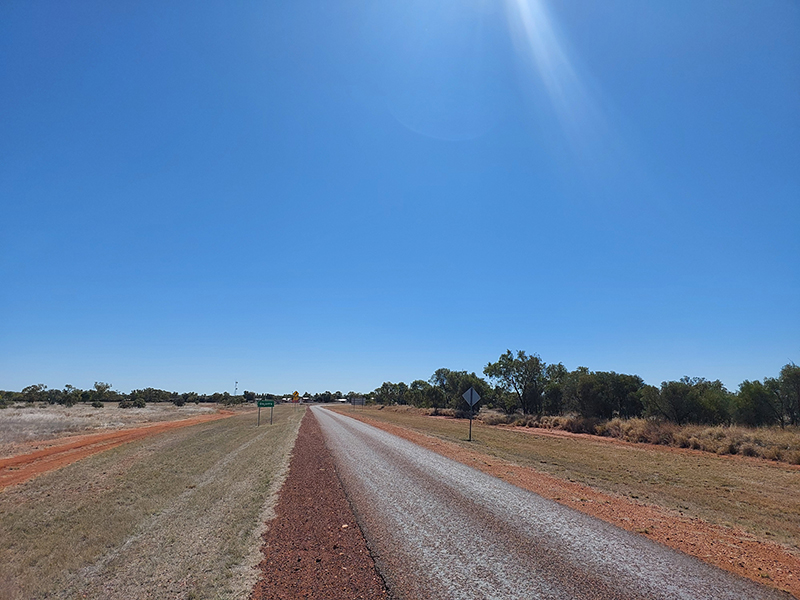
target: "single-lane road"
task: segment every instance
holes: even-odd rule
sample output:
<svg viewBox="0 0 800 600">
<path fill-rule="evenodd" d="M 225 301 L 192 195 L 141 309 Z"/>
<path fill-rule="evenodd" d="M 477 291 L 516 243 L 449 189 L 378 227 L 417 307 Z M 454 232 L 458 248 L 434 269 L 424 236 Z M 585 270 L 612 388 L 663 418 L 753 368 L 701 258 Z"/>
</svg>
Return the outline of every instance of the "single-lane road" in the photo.
<svg viewBox="0 0 800 600">
<path fill-rule="evenodd" d="M 313 407 L 338 472 L 378 566 L 391 592 L 399 598 L 421 600 L 428 598 L 479 599 L 658 599 L 713 600 L 786 599 L 790 596 L 723 571 L 695 559 L 521 489 L 350 418 L 319 407 Z"/>
</svg>

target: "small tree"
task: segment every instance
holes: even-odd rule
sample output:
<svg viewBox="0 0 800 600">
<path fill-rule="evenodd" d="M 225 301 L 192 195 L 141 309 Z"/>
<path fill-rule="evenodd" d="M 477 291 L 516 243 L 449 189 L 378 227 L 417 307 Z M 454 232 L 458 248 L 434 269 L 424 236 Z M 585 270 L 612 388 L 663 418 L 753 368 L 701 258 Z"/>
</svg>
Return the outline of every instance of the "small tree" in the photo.
<svg viewBox="0 0 800 600">
<path fill-rule="evenodd" d="M 785 408 L 792 426 L 800 424 L 800 366 L 793 363 L 789 363 L 782 368 L 779 377 L 779 392 L 782 404 Z"/>
<path fill-rule="evenodd" d="M 484 374 L 497 382 L 504 389 L 515 394 L 519 405 L 524 414 L 542 414 L 544 393 L 547 384 L 546 371 L 547 366 L 537 354 L 529 356 L 523 351 L 518 351 L 515 357 L 509 349 L 507 352 L 500 356 L 496 363 L 488 363 L 484 370 Z"/>
<path fill-rule="evenodd" d="M 111 384 L 106 383 L 102 382 L 95 382 L 91 394 L 93 401 L 97 401 L 102 402 L 108 399 L 108 397 L 110 394 Z"/>
<path fill-rule="evenodd" d="M 35 384 L 23 388 L 21 392 L 25 402 L 32 403 L 39 401 L 44 401 L 45 397 L 45 391 L 47 390 L 47 386 L 43 384 Z"/>
<path fill-rule="evenodd" d="M 775 403 L 778 399 L 776 394 L 766 385 L 759 381 L 746 381 L 740 384 L 739 390 L 735 400 L 735 418 L 738 423 L 751 426 L 759 426 L 772 424 L 777 422 L 776 416 L 777 412 Z"/>
</svg>

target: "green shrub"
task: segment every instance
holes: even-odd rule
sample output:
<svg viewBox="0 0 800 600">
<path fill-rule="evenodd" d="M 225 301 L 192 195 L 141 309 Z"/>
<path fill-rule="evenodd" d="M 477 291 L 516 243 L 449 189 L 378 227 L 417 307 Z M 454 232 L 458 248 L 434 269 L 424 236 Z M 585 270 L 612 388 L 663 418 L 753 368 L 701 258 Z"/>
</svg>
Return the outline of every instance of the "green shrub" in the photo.
<svg viewBox="0 0 800 600">
<path fill-rule="evenodd" d="M 125 409 L 132 408 L 134 403 L 130 400 L 126 399 L 119 402 L 119 408 Z"/>
<path fill-rule="evenodd" d="M 146 406 L 146 402 L 143 398 L 139 397 L 132 401 L 132 406 L 135 408 L 145 408 Z"/>
<path fill-rule="evenodd" d="M 94 400 L 91 404 L 92 407 L 97 408 L 102 408 L 104 407 L 104 403 L 100 401 Z"/>
</svg>

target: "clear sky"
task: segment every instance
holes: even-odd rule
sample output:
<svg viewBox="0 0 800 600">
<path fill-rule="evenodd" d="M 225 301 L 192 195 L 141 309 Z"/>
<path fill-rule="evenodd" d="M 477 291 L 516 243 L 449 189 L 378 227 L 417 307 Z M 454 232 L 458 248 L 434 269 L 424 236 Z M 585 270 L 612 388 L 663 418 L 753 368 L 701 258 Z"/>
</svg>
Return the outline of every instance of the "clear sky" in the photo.
<svg viewBox="0 0 800 600">
<path fill-rule="evenodd" d="M 544 361 L 640 375 L 651 384 L 688 375 L 721 380 L 732 390 L 743 380 L 775 376 L 787 361 L 800 362 L 800 6 L 795 0 L 338 0 L 90 2 L 0 1 L 0 390 L 35 384 L 84 387 L 103 380 L 122 391 L 148 386 L 180 391 L 272 391 L 372 390 L 384 381 L 426 379 L 439 367 L 479 372 L 507 349 L 538 353 Z"/>
</svg>

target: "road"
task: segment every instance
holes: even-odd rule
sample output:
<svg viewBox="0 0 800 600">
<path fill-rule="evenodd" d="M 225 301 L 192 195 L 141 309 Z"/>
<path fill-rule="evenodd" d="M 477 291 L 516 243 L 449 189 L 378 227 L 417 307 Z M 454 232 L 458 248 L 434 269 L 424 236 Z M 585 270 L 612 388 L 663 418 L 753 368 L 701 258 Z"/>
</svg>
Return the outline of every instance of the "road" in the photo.
<svg viewBox="0 0 800 600">
<path fill-rule="evenodd" d="M 339 475 L 382 574 L 391 592 L 400 599 L 499 599 L 520 598 L 560 600 L 575 599 L 663 599 L 708 600 L 786 599 L 790 596 L 723 571 L 695 559 L 487 475 L 360 422 L 319 407 L 313 407 Z"/>
</svg>

